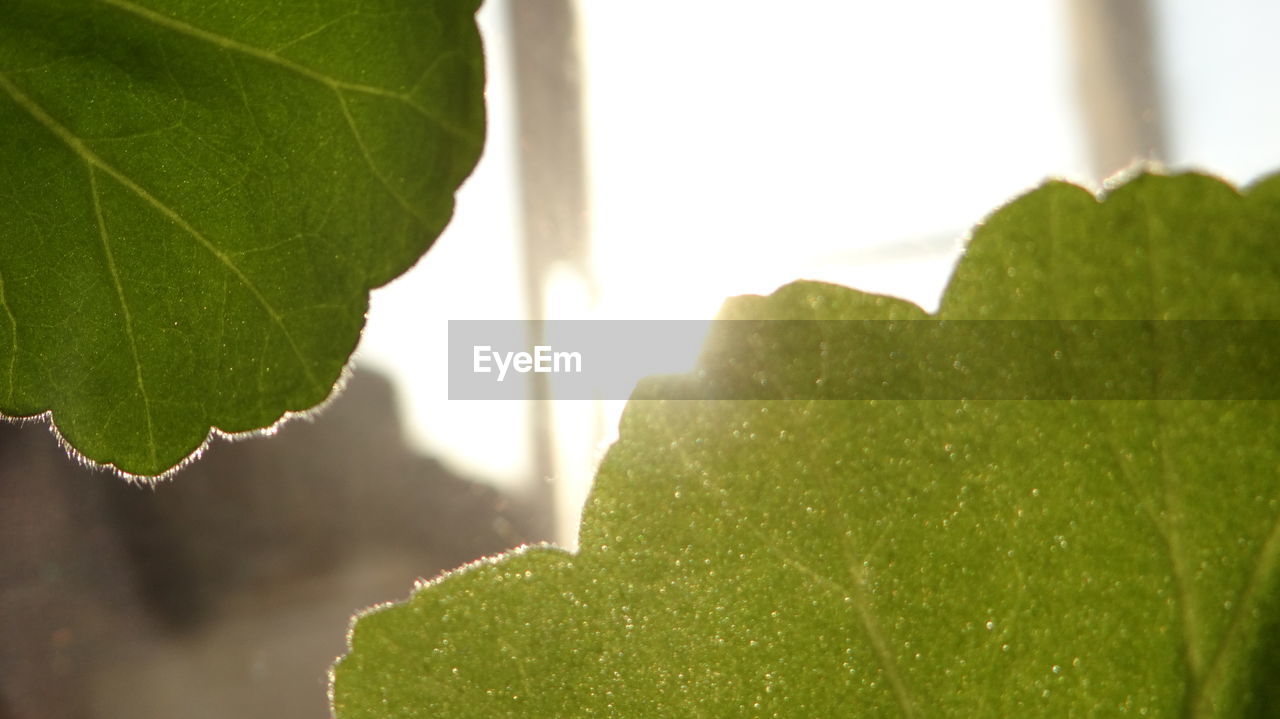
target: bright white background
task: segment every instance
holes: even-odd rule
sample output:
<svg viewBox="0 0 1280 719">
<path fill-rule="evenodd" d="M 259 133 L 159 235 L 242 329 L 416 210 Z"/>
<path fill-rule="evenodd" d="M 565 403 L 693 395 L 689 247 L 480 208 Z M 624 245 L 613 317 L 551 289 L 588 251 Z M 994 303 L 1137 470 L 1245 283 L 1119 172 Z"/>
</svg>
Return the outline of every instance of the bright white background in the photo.
<svg viewBox="0 0 1280 719">
<path fill-rule="evenodd" d="M 1067 0 L 977 0 L 970 2 L 746 2 L 742 0 L 583 0 L 579 5 L 585 67 L 592 239 L 599 303 L 592 306 L 570 276 L 549 288 L 549 317 L 706 318 L 731 294 L 766 293 L 795 278 L 822 279 L 904 297 L 934 308 L 968 229 L 995 207 L 1051 176 L 1092 184 L 1074 82 Z M 482 164 L 461 191 L 454 223 L 416 268 L 375 294 L 357 364 L 389 373 L 399 382 L 404 422 L 415 444 L 463 473 L 519 491 L 529 479 L 528 407 L 522 402 L 448 402 L 445 348 L 447 319 L 523 318 L 509 41 L 501 3 L 491 2 L 480 12 L 489 61 L 490 135 Z M 1195 167 L 1244 183 L 1280 164 L 1280 93 L 1270 90 L 1280 67 L 1280 2 L 1166 0 L 1152 3 L 1170 167 Z M 572 543 L 578 508 L 603 447 L 611 440 L 619 404 L 560 403 L 556 410 L 556 475 L 565 543 Z M 676 363 L 691 361 L 694 348 L 677 348 Z"/>
</svg>

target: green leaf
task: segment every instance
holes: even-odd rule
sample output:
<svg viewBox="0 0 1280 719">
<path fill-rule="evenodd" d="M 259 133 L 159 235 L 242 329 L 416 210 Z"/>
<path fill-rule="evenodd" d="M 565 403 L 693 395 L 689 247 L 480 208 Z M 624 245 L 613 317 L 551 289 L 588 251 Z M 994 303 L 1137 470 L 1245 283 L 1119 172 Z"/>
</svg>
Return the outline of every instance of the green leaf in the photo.
<svg viewBox="0 0 1280 719">
<path fill-rule="evenodd" d="M 605 458 L 584 516 L 577 555 L 537 547 L 463 569 L 419 589 L 408 602 L 365 614 L 354 626 L 350 653 L 335 667 L 334 704 L 338 717 L 675 716 L 877 717 L 1274 716 L 1280 660 L 1280 485 L 1277 481 L 1279 406 L 1275 401 L 835 401 L 651 401 L 671 379 L 641 386 L 622 419 L 620 439 Z M 1216 179 L 1188 176 L 1137 178 L 1099 202 L 1082 188 L 1052 182 L 1006 206 L 978 228 L 941 305 L 944 319 L 1280 319 L 1280 179 L 1255 186 L 1243 197 Z M 908 320 L 927 316 L 907 303 L 820 284 L 798 283 L 765 298 L 734 299 L 724 312 L 730 318 Z M 751 337 L 754 345 L 710 346 L 707 357 L 750 357 L 766 346 L 771 381 L 798 390 L 831 373 L 833 358 L 783 323 L 777 335 Z M 969 347 L 974 364 L 1018 354 L 1018 345 Z M 730 367 L 716 362 L 705 371 L 730 376 Z M 1151 344 L 1159 346 L 1164 325 L 1153 324 Z M 1133 346 L 1159 368 L 1161 355 Z"/>
<path fill-rule="evenodd" d="M 475 165 L 484 137 L 482 51 L 473 15 L 479 0 L 391 0 L 294 2 L 165 0 L 5 0 L 0 6 L 0 407 L 5 416 L 51 413 L 61 436 L 85 457 L 131 474 L 154 475 L 170 469 L 202 446 L 213 429 L 231 434 L 269 427 L 286 413 L 309 409 L 328 397 L 359 337 L 369 292 L 411 266 L 443 229 L 452 214 L 453 193 Z"/>
</svg>

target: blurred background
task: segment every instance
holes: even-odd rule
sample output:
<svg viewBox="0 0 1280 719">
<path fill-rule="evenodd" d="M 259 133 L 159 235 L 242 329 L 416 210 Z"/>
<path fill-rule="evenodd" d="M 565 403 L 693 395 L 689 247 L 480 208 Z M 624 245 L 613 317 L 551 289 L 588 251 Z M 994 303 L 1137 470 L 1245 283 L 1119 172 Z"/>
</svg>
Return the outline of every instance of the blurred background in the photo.
<svg viewBox="0 0 1280 719">
<path fill-rule="evenodd" d="M 217 443 L 200 462 L 152 490 L 69 462 L 43 424 L 0 424 L 0 719 L 325 716 L 326 668 L 342 650 L 350 615 L 364 606 L 407 597 L 415 580 L 529 541 L 574 545 L 578 515 L 596 465 L 614 436 L 622 402 L 555 401 L 555 386 L 531 381 L 519 402 L 449 401 L 444 347 L 449 319 L 707 319 L 732 294 L 767 293 L 796 278 L 824 280 L 903 297 L 933 310 L 971 227 L 1004 202 L 1053 176 L 1100 189 L 1107 178 L 1139 161 L 1206 171 L 1243 185 L 1280 166 L 1280 94 L 1272 89 L 1280 64 L 1280 5 L 1263 0 L 1010 0 L 863 2 L 801 0 L 783 5 L 745 0 L 489 0 L 479 15 L 488 54 L 490 130 L 484 158 L 460 193 L 454 222 L 417 267 L 375 294 L 349 387 L 317 418 L 289 423 L 274 438 Z M 673 347 L 658 372 L 692 364 L 697 347 Z"/>
</svg>

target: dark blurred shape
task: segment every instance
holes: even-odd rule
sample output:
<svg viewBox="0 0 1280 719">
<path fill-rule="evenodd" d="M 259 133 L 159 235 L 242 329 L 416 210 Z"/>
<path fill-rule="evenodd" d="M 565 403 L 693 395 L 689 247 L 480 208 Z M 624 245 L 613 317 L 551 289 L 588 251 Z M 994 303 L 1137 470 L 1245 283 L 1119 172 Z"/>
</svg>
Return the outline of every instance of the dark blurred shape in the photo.
<svg viewBox="0 0 1280 719">
<path fill-rule="evenodd" d="M 1067 7 L 1074 27 L 1076 80 L 1094 175 L 1101 180 L 1127 167 L 1137 160 L 1162 161 L 1166 150 L 1151 14 L 1147 0 L 1068 0 Z"/>
<path fill-rule="evenodd" d="M 415 580 L 518 545 L 550 537 L 545 522 L 499 491 L 467 480 L 405 447 L 390 384 L 377 374 L 356 373 L 345 392 L 314 421 L 294 420 L 272 438 L 215 443 L 206 457 L 152 490 L 70 462 L 43 425 L 22 427 L 0 422 L 0 695 L 0 713 L 13 719 L 81 719 L 91 717 L 314 717 L 327 715 L 325 669 L 342 650 L 349 615 L 364 606 L 407 597 Z"/>
</svg>

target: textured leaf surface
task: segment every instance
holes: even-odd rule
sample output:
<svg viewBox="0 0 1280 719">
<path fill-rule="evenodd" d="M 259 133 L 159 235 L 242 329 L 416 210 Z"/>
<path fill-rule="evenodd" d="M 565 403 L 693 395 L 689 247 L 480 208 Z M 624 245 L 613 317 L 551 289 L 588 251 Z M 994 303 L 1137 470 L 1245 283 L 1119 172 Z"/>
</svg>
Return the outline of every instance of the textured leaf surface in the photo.
<svg viewBox="0 0 1280 719">
<path fill-rule="evenodd" d="M 50 411 L 63 437 L 88 458 L 130 473 L 152 475 L 169 469 L 200 446 L 213 428 L 232 433 L 268 427 L 287 411 L 310 409 L 328 395 L 358 339 L 369 292 L 412 265 L 451 217 L 454 192 L 478 159 L 484 133 L 482 56 L 472 0 L 323 0 L 319 2 L 144 0 L 4 0 L 0 10 L 0 413 L 21 417 Z"/>
<path fill-rule="evenodd" d="M 867 717 L 1274 716 L 1280 655 L 1276 566 L 1280 556 L 1277 403 L 1262 401 L 633 401 L 602 467 L 583 519 L 578 555 L 537 548 L 458 571 L 420 589 L 408 602 L 370 613 L 355 624 L 351 651 L 334 669 L 338 717 L 673 716 Z M 1083 189 L 1052 182 L 999 211 L 979 226 L 938 313 L 946 319 L 1231 319 L 1280 317 L 1280 182 L 1270 180 L 1241 196 L 1218 180 L 1193 176 L 1136 178 L 1099 203 Z M 733 318 L 908 319 L 926 316 L 908 303 L 825 285 L 796 283 L 767 298 L 734 299 L 724 313 Z M 758 338 L 782 392 L 826 378 L 839 360 L 783 335 Z M 1160 323 L 1134 353 L 1160 368 Z M 975 363 L 1018 347 L 971 347 Z M 714 356 L 747 356 L 753 348 L 721 346 Z M 665 380 L 654 380 L 635 396 L 654 395 Z"/>
</svg>

